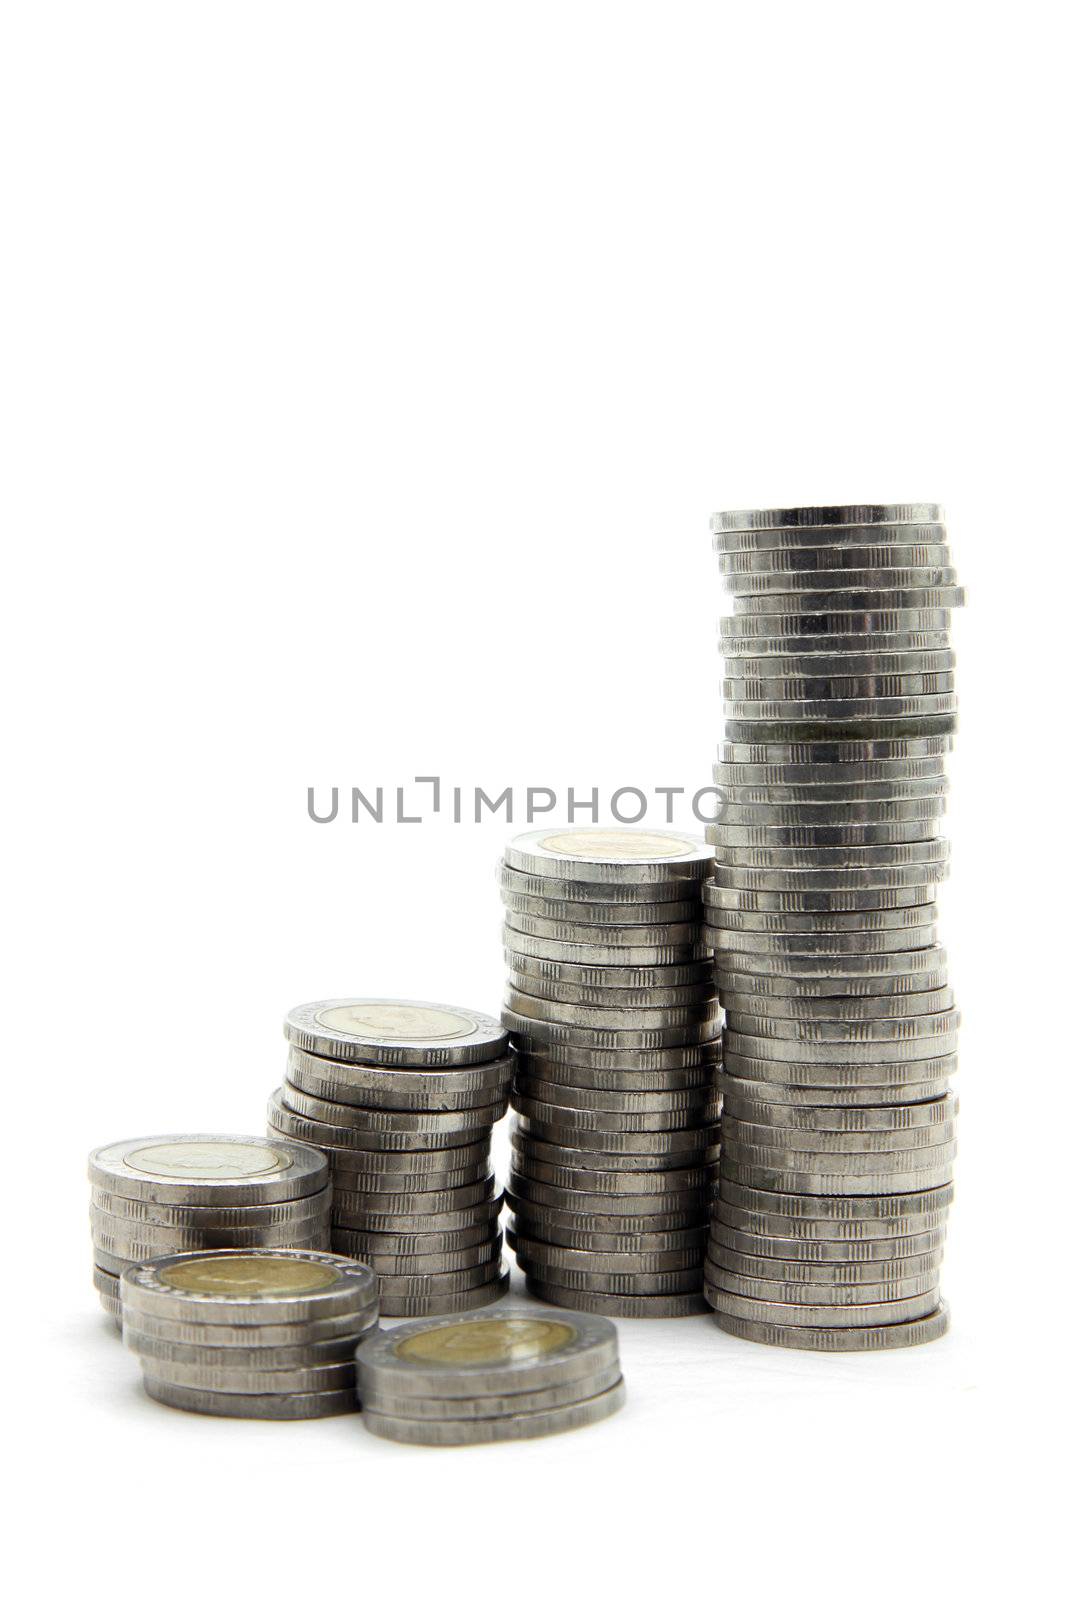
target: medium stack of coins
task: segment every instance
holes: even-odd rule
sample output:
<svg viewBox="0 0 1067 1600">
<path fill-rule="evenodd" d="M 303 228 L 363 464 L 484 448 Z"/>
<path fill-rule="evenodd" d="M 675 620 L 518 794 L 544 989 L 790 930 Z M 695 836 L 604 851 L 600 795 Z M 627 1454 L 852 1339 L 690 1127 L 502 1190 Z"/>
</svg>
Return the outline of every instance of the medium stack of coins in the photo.
<svg viewBox="0 0 1067 1600">
<path fill-rule="evenodd" d="M 184 1410 L 222 1416 L 296 1421 L 357 1410 L 355 1356 L 360 1340 L 376 1326 L 378 1310 L 377 1281 L 370 1268 L 321 1251 L 257 1249 L 171 1255 L 125 1269 L 120 1282 L 124 1342 L 140 1359 L 146 1393 L 161 1402 Z"/>
<path fill-rule="evenodd" d="M 382 1332 L 365 1341 L 356 1356 L 364 1423 L 373 1434 L 403 1442 L 428 1445 L 456 1445 L 540 1437 L 587 1425 L 616 1413 L 625 1401 L 615 1326 L 602 1317 L 527 1308 L 510 1311 L 499 1309 Z"/>
<path fill-rule="evenodd" d="M 718 1010 L 710 962 L 702 953 L 700 888 L 711 867 L 711 852 L 701 840 L 683 834 L 631 827 L 551 829 L 524 834 L 508 845 L 498 877 L 506 909 L 504 936 L 510 980 L 503 1014 L 518 1050 L 509 1204 L 514 1217 L 510 1238 L 532 1294 L 558 1305 L 615 1316 L 674 1316 L 703 1312 L 702 1270 L 720 1127 L 713 1071 L 720 1057 Z"/>
<path fill-rule="evenodd" d="M 119 1277 L 127 1265 L 174 1252 L 265 1246 L 317 1249 L 329 1246 L 331 1197 L 328 1164 L 317 1152 L 296 1148 L 279 1140 L 208 1135 L 183 1135 L 118 1141 L 93 1151 L 89 1158 L 89 1176 L 92 1187 L 90 1215 L 94 1257 L 94 1281 L 106 1311 L 119 1317 Z"/>
<path fill-rule="evenodd" d="M 270 1129 L 286 1138 L 311 1144 L 328 1157 L 333 1181 L 332 1249 L 370 1264 L 380 1277 L 382 1316 L 416 1317 L 472 1309 L 498 1299 L 507 1290 L 508 1276 L 501 1257 L 500 1195 L 496 1192 L 490 1157 L 492 1127 L 506 1113 L 514 1059 L 499 1021 L 463 1008 L 419 1002 L 371 999 L 327 1001 L 299 1006 L 287 1018 L 285 1031 L 290 1047 L 285 1081 L 267 1108 Z"/>
<path fill-rule="evenodd" d="M 959 1020 L 936 932 L 935 886 L 947 872 L 948 845 L 939 833 L 947 786 L 945 760 L 957 722 L 949 618 L 964 597 L 949 561 L 940 509 L 930 504 L 726 513 L 712 523 L 735 614 L 722 622 L 727 740 L 715 777 L 724 803 L 707 837 L 716 847 L 715 872 L 704 893 L 725 1013 L 723 1159 L 706 1269 L 708 1299 L 727 1331 L 759 1342 L 818 1350 L 881 1349 L 927 1342 L 948 1326 L 938 1282 L 954 1157 L 956 1101 L 951 1092 Z"/>
</svg>

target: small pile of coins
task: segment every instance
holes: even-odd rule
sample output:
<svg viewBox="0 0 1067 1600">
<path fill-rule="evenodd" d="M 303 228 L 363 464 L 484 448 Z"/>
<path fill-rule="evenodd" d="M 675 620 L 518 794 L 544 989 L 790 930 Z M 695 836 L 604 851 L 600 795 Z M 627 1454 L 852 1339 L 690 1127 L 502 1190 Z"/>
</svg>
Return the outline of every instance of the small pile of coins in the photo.
<svg viewBox="0 0 1067 1600">
<path fill-rule="evenodd" d="M 510 978 L 503 1014 L 518 1053 L 509 1201 L 514 1223 L 508 1237 L 533 1295 L 576 1310 L 622 1317 L 678 1316 L 703 1312 L 702 1271 L 719 1138 L 718 1101 L 712 1074 L 720 1056 L 718 1008 L 710 961 L 703 948 L 701 890 L 713 853 L 701 840 L 684 834 L 627 827 L 539 830 L 519 836 L 507 848 L 498 876 L 505 907 L 504 941 Z"/>
<path fill-rule="evenodd" d="M 250 1247 L 328 1248 L 330 1241 L 330 1180 L 326 1159 L 317 1152 L 272 1139 L 197 1134 L 125 1140 L 102 1146 L 89 1156 L 91 1191 L 90 1221 L 94 1255 L 94 1281 L 106 1311 L 119 1317 L 119 1277 L 127 1265 L 178 1252 Z"/>
<path fill-rule="evenodd" d="M 124 1344 L 140 1359 L 146 1393 L 160 1402 L 184 1410 L 220 1416 L 302 1421 L 357 1410 L 355 1357 L 361 1340 L 376 1327 L 378 1311 L 377 1281 L 370 1268 L 322 1251 L 256 1249 L 170 1255 L 125 1269 L 120 1282 Z"/>
<path fill-rule="evenodd" d="M 626 1399 L 615 1327 L 602 1317 L 529 1308 L 506 1310 L 502 1308 L 380 1332 L 363 1342 L 356 1355 L 364 1424 L 375 1435 L 405 1443 L 445 1446 L 542 1437 L 597 1422 L 617 1412 Z"/>
<path fill-rule="evenodd" d="M 490 1152 L 492 1126 L 506 1114 L 515 1061 L 499 1020 L 467 1009 L 423 1002 L 372 999 L 327 1001 L 302 1005 L 290 1012 L 284 1028 L 290 1046 L 285 1081 L 269 1100 L 268 1119 L 271 1132 L 315 1147 L 328 1158 L 333 1184 L 332 1249 L 371 1265 L 380 1278 L 382 1316 L 417 1317 L 469 1310 L 497 1300 L 508 1288 L 499 1218 L 502 1198 L 495 1188 Z"/>
<path fill-rule="evenodd" d="M 958 1015 L 936 932 L 935 886 L 947 873 L 948 844 L 939 834 L 957 706 L 948 628 L 952 609 L 962 603 L 939 507 L 923 503 L 724 513 L 712 522 L 734 614 L 721 622 L 727 740 L 714 776 L 724 804 L 706 836 L 717 847 L 714 877 L 705 887 L 709 932 L 724 1009 L 722 1164 L 706 1269 L 708 1299 L 727 1332 L 764 1343 L 818 1350 L 884 1349 L 927 1342 L 948 1327 L 939 1281 L 955 1149 Z"/>
</svg>

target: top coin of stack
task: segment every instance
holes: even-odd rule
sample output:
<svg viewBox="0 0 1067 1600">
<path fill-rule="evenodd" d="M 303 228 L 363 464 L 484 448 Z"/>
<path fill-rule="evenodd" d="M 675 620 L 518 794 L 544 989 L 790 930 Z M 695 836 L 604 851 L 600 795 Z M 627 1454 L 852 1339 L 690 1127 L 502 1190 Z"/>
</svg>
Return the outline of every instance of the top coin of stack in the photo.
<svg viewBox="0 0 1067 1600">
<path fill-rule="evenodd" d="M 355 1356 L 358 1342 L 377 1325 L 378 1286 L 372 1269 L 326 1252 L 290 1249 L 250 1249 L 171 1255 L 126 1268 L 120 1280 L 124 1343 L 140 1358 L 146 1392 L 159 1401 L 184 1410 L 222 1416 L 290 1420 L 327 1416 L 357 1410 Z"/>
<path fill-rule="evenodd" d="M 526 1307 L 509 1310 L 500 1308 L 393 1329 L 365 1340 L 356 1356 L 364 1423 L 373 1434 L 403 1442 L 430 1445 L 454 1445 L 541 1437 L 600 1421 L 620 1409 L 625 1396 L 615 1327 L 606 1318 Z"/>
<path fill-rule="evenodd" d="M 545 829 L 521 835 L 508 846 L 498 875 L 505 906 L 504 940 L 510 977 L 503 1016 L 516 1041 L 518 1060 L 509 1201 L 513 1216 L 512 1242 L 530 1290 L 540 1298 L 582 1311 L 619 1316 L 685 1315 L 703 1310 L 701 1270 L 718 1138 L 718 1106 L 711 1073 L 719 1058 L 718 1011 L 711 964 L 702 951 L 700 890 L 711 864 L 711 850 L 697 838 L 669 831 L 624 828 Z"/>
<path fill-rule="evenodd" d="M 99 1147 L 89 1155 L 89 1178 L 92 1185 L 90 1215 L 94 1255 L 94 1280 L 106 1310 L 119 1316 L 119 1276 L 127 1265 L 169 1253 L 232 1247 L 298 1247 L 317 1249 L 328 1246 L 331 1202 L 329 1172 L 324 1156 L 277 1139 L 195 1134 L 125 1140 Z"/>
<path fill-rule="evenodd" d="M 704 892 L 726 1022 L 723 1058 L 723 1159 L 706 1269 L 709 1300 L 726 1330 L 753 1340 L 802 1348 L 858 1350 L 919 1343 L 941 1334 L 948 1322 L 937 1288 L 955 1147 L 955 1100 L 950 1091 L 959 1021 L 936 933 L 935 887 L 947 871 L 948 846 L 940 834 L 956 706 L 948 621 L 964 597 L 952 568 L 939 506 L 924 504 L 826 507 L 721 514 L 712 524 L 735 614 L 721 622 L 727 740 L 714 776 L 723 804 L 706 837 L 717 847 L 714 873 Z"/>
<path fill-rule="evenodd" d="M 410 1317 L 466 1310 L 494 1301 L 507 1290 L 507 1274 L 501 1259 L 500 1205 L 490 1161 L 491 1128 L 506 1112 L 514 1062 L 504 1027 L 494 1018 L 460 1007 L 416 1001 L 371 999 L 326 1001 L 298 1006 L 286 1018 L 285 1031 L 290 1046 L 285 1080 L 268 1105 L 271 1130 L 321 1150 L 329 1160 L 333 1181 L 332 1243 L 334 1250 L 370 1264 L 380 1277 L 382 1315 Z"/>
</svg>

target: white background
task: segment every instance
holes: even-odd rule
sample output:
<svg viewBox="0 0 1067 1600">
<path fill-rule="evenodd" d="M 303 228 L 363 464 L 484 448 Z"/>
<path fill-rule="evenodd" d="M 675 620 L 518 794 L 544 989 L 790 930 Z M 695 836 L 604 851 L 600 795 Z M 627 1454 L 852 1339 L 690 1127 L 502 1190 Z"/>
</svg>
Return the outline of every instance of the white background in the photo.
<svg viewBox="0 0 1067 1600">
<path fill-rule="evenodd" d="M 740 1592 L 943 1596 L 949 1584 L 1026 1578 L 1056 1527 L 1046 1491 L 1063 1436 L 1051 1412 L 1062 1371 L 1062 804 L 1063 462 L 1062 11 L 1053 5 L 608 3 L 36 4 L 6 4 L 1 34 L 4 579 L 7 1180 L 6 1452 L 24 1492 L 28 1567 L 84 1594 L 343 1590 L 695 1583 Z M 291 1004 L 330 994 L 404 994 L 497 1009 L 502 983 L 494 868 L 506 822 L 314 826 L 306 786 L 398 785 L 424 773 L 470 787 L 706 783 L 719 736 L 715 619 L 722 606 L 707 518 L 720 506 L 940 498 L 970 605 L 955 627 L 963 711 L 950 820 L 955 865 L 942 920 L 966 1021 L 959 1191 L 944 1279 L 956 1321 L 947 1340 L 913 1353 L 839 1359 L 761 1350 L 720 1334 L 709 1320 L 620 1327 L 631 1400 L 618 1420 L 554 1441 L 446 1454 L 374 1442 L 354 1418 L 291 1426 L 213 1422 L 151 1405 L 91 1290 L 84 1159 L 90 1145 L 147 1131 L 257 1132 L 285 1059 L 280 1021 Z"/>
</svg>

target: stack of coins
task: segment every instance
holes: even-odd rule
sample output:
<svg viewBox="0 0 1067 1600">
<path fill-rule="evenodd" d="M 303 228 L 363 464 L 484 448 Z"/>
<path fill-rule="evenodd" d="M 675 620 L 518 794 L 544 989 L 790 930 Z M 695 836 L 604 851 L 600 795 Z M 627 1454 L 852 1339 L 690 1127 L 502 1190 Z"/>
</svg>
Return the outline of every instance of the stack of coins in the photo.
<svg viewBox="0 0 1067 1600">
<path fill-rule="evenodd" d="M 290 1046 L 285 1081 L 269 1102 L 268 1119 L 272 1132 L 314 1146 L 328 1157 L 333 1183 L 332 1248 L 371 1265 L 380 1276 L 382 1316 L 414 1317 L 467 1310 L 490 1303 L 506 1292 L 509 1277 L 501 1259 L 500 1197 L 495 1188 L 490 1153 L 492 1126 L 506 1113 L 514 1060 L 499 1020 L 463 1008 L 416 1001 L 332 1000 L 298 1006 L 287 1017 L 285 1031 Z"/>
<path fill-rule="evenodd" d="M 320 1154 L 272 1138 L 180 1135 L 119 1141 L 94 1150 L 89 1157 L 89 1177 L 92 1186 L 90 1216 L 94 1256 L 94 1281 L 106 1311 L 119 1317 L 119 1277 L 127 1265 L 174 1252 L 265 1246 L 317 1249 L 329 1246 L 331 1197 L 328 1165 Z"/>
<path fill-rule="evenodd" d="M 502 1308 L 455 1318 L 446 1318 L 376 1334 L 361 1345 L 356 1357 L 364 1424 L 375 1435 L 407 1443 L 444 1446 L 541 1437 L 600 1421 L 619 1410 L 625 1399 L 615 1326 L 601 1317 L 528 1308 L 508 1311 Z"/>
<path fill-rule="evenodd" d="M 704 895 L 727 1025 L 724 1035 L 722 1167 L 706 1267 L 708 1298 L 725 1330 L 759 1342 L 819 1350 L 879 1349 L 927 1342 L 948 1326 L 939 1281 L 955 1146 L 956 1101 L 951 1092 L 959 1020 L 936 932 L 935 887 L 947 871 L 948 845 L 939 833 L 947 786 L 945 762 L 957 721 L 949 617 L 964 598 L 951 566 L 940 509 L 932 504 L 723 513 L 712 523 L 735 614 L 722 622 L 727 740 L 715 775 L 723 806 L 707 837 L 716 847 L 716 867 Z"/>
<path fill-rule="evenodd" d="M 720 1057 L 718 1009 L 710 962 L 703 953 L 701 889 L 713 855 L 701 840 L 680 833 L 631 828 L 540 830 L 517 837 L 508 847 L 498 876 L 506 910 L 504 937 L 510 980 L 503 1014 L 518 1050 L 509 1204 L 514 1218 L 509 1238 L 532 1293 L 555 1304 L 616 1316 L 677 1316 L 706 1310 L 700 1287 L 719 1130 L 714 1068 Z"/>
<path fill-rule="evenodd" d="M 335 1255 L 313 1250 L 255 1249 L 171 1255 L 125 1269 L 120 1282 L 124 1342 L 140 1359 L 145 1390 L 154 1399 L 184 1410 L 222 1416 L 288 1420 L 308 1419 L 357 1410 L 355 1356 L 359 1343 L 376 1325 L 379 1306 L 374 1271 Z"/>
</svg>

